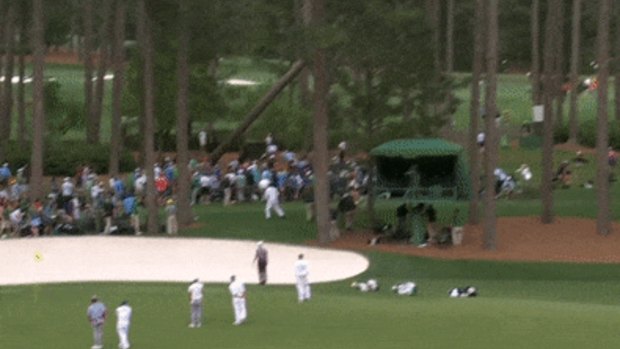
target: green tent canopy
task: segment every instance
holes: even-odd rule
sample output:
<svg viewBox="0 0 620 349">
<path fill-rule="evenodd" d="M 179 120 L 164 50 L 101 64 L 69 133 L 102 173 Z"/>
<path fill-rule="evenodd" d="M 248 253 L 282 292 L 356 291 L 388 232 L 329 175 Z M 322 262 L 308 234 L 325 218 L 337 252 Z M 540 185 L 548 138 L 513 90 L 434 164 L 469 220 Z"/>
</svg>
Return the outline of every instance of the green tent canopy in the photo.
<svg viewBox="0 0 620 349">
<path fill-rule="evenodd" d="M 376 163 L 375 193 L 382 193 L 388 192 L 392 195 L 402 195 L 409 199 L 421 200 L 438 199 L 469 199 L 470 190 L 467 163 L 464 158 L 464 151 L 462 146 L 441 139 L 400 139 L 387 142 L 371 150 L 370 154 Z"/>
</svg>

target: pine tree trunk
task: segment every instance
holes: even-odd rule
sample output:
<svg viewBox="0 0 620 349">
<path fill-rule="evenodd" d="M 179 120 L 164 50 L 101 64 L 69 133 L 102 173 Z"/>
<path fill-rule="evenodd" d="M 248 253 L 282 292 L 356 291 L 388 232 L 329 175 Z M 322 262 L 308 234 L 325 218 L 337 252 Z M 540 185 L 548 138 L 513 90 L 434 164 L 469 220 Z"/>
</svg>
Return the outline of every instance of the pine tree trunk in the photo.
<svg viewBox="0 0 620 349">
<path fill-rule="evenodd" d="M 555 42 L 555 59 L 556 59 L 554 76 L 555 90 L 554 100 L 555 104 L 554 130 L 563 125 L 564 119 L 563 115 L 564 95 L 562 88 L 565 79 L 564 64 L 564 29 L 564 2 L 560 2 L 558 10 L 559 12 L 559 28 Z"/>
<path fill-rule="evenodd" d="M 15 36 L 16 10 L 16 4 L 12 1 L 9 5 L 5 19 L 4 42 L 5 52 L 5 65 L 4 74 L 5 78 L 2 91 L 2 101 L 0 105 L 0 140 L 2 144 L 0 144 L 0 150 L 5 150 L 7 148 L 11 134 L 13 97 L 12 86 L 12 80 L 14 69 Z M 0 159 L 6 158 L 4 154 L 0 151 Z"/>
<path fill-rule="evenodd" d="M 93 35 L 93 0 L 83 0 L 83 19 L 84 41 L 83 47 L 84 59 L 84 114 L 86 118 L 86 142 L 93 144 L 98 137 L 95 134 L 95 130 L 93 114 L 93 84 L 92 82 L 94 66 L 93 59 Z"/>
<path fill-rule="evenodd" d="M 331 240 L 337 238 L 337 236 L 330 236 L 329 197 L 329 186 L 328 175 L 329 157 L 327 144 L 328 144 L 328 102 L 329 85 L 327 69 L 326 54 L 325 50 L 315 43 L 313 49 L 313 69 L 314 85 L 313 108 L 313 165 L 315 180 L 314 191 L 317 229 L 318 239 L 320 243 L 326 243 Z M 306 0 L 306 6 L 312 6 L 308 9 L 312 15 L 309 25 L 314 28 L 321 26 L 324 22 L 325 12 L 325 4 L 324 0 Z"/>
<path fill-rule="evenodd" d="M 109 171 L 111 175 L 117 175 L 119 171 L 120 154 L 122 146 L 122 96 L 124 84 L 124 75 L 125 55 L 124 48 L 125 32 L 126 10 L 126 4 L 124 0 L 117 0 L 115 3 L 114 26 L 113 30 L 114 34 L 113 43 L 112 61 L 114 75 L 112 95 L 112 109 Z"/>
<path fill-rule="evenodd" d="M 153 235 L 158 233 L 159 210 L 156 200 L 156 194 L 154 182 L 153 169 L 155 161 L 154 140 L 155 131 L 154 88 L 154 55 L 151 24 L 146 7 L 145 0 L 137 0 L 137 26 L 138 36 L 140 39 L 141 51 L 143 62 L 143 79 L 144 101 L 143 117 L 144 121 L 144 132 L 143 136 L 144 144 L 144 168 L 147 174 L 146 200 L 147 216 L 147 233 Z"/>
<path fill-rule="evenodd" d="M 544 77 L 543 81 L 544 109 L 543 136 L 542 162 L 541 195 L 543 209 L 541 217 L 542 222 L 546 224 L 552 223 L 554 219 L 553 202 L 553 135 L 554 117 L 553 102 L 556 84 L 554 82 L 553 75 L 555 71 L 556 36 L 559 29 L 559 12 L 560 0 L 549 0 L 545 31 L 544 56 Z"/>
<path fill-rule="evenodd" d="M 454 60 L 454 7 L 455 5 L 454 0 L 447 0 L 446 14 L 447 18 L 446 29 L 446 52 L 445 73 L 450 78 L 453 72 Z M 453 95 L 452 91 L 449 91 L 446 96 L 446 110 L 450 110 L 449 109 L 453 102 Z M 450 115 L 450 126 L 454 125 L 455 121 L 453 112 Z"/>
<path fill-rule="evenodd" d="M 486 126 L 485 149 L 485 175 L 486 179 L 484 201 L 484 248 L 487 250 L 495 250 L 497 245 L 496 238 L 496 228 L 497 224 L 495 190 L 494 171 L 497 166 L 499 154 L 499 135 L 495 120 L 495 116 L 498 112 L 496 101 L 497 97 L 498 42 L 499 38 L 498 11 L 498 4 L 499 0 L 488 0 L 488 41 L 486 58 L 487 70 L 487 87 L 485 104 L 487 111 L 485 121 Z"/>
<path fill-rule="evenodd" d="M 18 127 L 17 140 L 20 147 L 25 147 L 28 139 L 27 135 L 26 120 L 25 88 L 25 84 L 24 84 L 26 64 L 25 63 L 25 54 L 22 49 L 18 57 L 18 69 L 19 81 L 17 87 L 17 101 L 18 123 Z"/>
<path fill-rule="evenodd" d="M 571 87 L 570 98 L 569 121 L 569 143 L 577 144 L 578 120 L 578 94 L 579 76 L 580 52 L 581 0 L 573 0 L 572 21 L 571 46 L 571 54 L 570 83 Z"/>
<path fill-rule="evenodd" d="M 25 58 L 28 42 L 27 43 L 29 17 L 27 19 L 27 12 L 22 8 L 20 11 L 19 22 L 20 26 L 19 30 L 19 52 L 17 64 L 18 66 L 18 72 L 19 80 L 17 86 L 17 103 L 18 125 L 17 139 L 19 146 L 23 148 L 27 146 L 27 129 L 25 95 L 25 86 L 24 82 L 26 69 Z"/>
<path fill-rule="evenodd" d="M 540 18 L 539 20 L 540 12 L 540 0 L 532 0 L 531 21 L 531 31 L 532 53 L 531 81 L 532 85 L 532 100 L 534 105 L 539 105 L 542 103 L 541 88 L 540 65 Z"/>
<path fill-rule="evenodd" d="M 104 77 L 108 67 L 109 58 L 110 52 L 109 48 L 110 26 L 110 14 L 113 4 L 113 0 L 103 0 L 101 11 L 103 19 L 99 34 L 99 56 L 94 93 L 92 103 L 92 135 L 96 138 L 91 142 L 99 144 L 100 140 L 100 134 L 102 115 L 105 81 Z"/>
<path fill-rule="evenodd" d="M 609 143 L 608 102 L 608 82 L 610 67 L 609 41 L 610 33 L 610 22 L 611 0 L 600 0 L 599 5 L 598 27 L 597 34 L 597 62 L 599 66 L 598 75 L 598 88 L 597 137 L 596 148 L 597 170 L 596 182 L 597 202 L 598 207 L 596 228 L 598 234 L 607 235 L 611 232 L 611 221 L 609 183 L 610 167 L 608 163 L 607 155 Z"/>
<path fill-rule="evenodd" d="M 188 108 L 189 86 L 189 77 L 190 73 L 189 64 L 189 53 L 190 31 L 188 24 L 188 5 L 187 0 L 180 0 L 179 5 L 178 43 L 177 62 L 177 113 L 176 136 L 177 165 L 179 176 L 177 183 L 177 208 L 179 224 L 182 226 L 188 226 L 193 220 L 193 215 L 191 210 L 189 197 L 191 180 L 188 165 L 189 162 L 188 135 L 189 113 Z"/>
<path fill-rule="evenodd" d="M 616 31 L 615 46 L 615 75 L 614 81 L 615 103 L 615 118 L 617 122 L 620 122 L 620 18 L 620 4 L 615 3 L 615 8 Z"/>
<path fill-rule="evenodd" d="M 43 198 L 45 194 L 43 183 L 43 167 L 44 145 L 45 118 L 44 101 L 44 72 L 45 68 L 44 17 L 44 9 L 43 0 L 33 0 L 32 5 L 32 26 L 31 41 L 33 52 L 33 125 L 32 149 L 30 165 L 30 195 L 31 199 Z"/>
<path fill-rule="evenodd" d="M 480 175 L 481 168 L 480 153 L 480 149 L 477 143 L 477 135 L 479 130 L 480 110 L 480 87 L 479 83 L 481 74 L 483 67 L 485 47 L 483 37 L 485 18 L 485 8 L 484 4 L 485 0 L 476 0 L 475 5 L 474 38 L 474 53 L 472 71 L 472 78 L 470 108 L 470 121 L 468 146 L 469 150 L 470 168 L 470 176 L 472 187 L 472 195 L 469 206 L 469 224 L 478 224 L 479 220 L 479 193 L 481 188 Z"/>
</svg>

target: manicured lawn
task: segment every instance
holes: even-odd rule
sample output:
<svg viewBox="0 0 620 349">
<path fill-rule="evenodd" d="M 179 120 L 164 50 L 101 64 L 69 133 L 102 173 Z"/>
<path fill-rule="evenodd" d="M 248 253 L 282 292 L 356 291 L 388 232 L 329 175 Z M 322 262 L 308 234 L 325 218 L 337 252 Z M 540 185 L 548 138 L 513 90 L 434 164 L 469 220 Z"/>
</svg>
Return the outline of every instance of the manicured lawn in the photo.
<svg viewBox="0 0 620 349">
<path fill-rule="evenodd" d="M 232 310 L 226 286 L 221 284 L 207 284 L 205 296 L 205 327 L 195 330 L 187 328 L 189 312 L 185 284 L 119 283 L 66 284 L 0 288 L 0 324 L 2 328 L 0 348 L 80 348 L 90 346 L 90 328 L 84 317 L 90 295 L 97 293 L 111 310 L 127 298 L 134 308 L 134 319 L 130 337 L 134 348 L 371 348 L 443 348 L 457 346 L 461 348 L 608 348 L 620 346 L 620 338 L 616 334 L 620 321 L 620 308 L 617 304 L 620 291 L 620 268 L 608 265 L 590 265 L 441 261 L 377 253 L 371 253 L 372 267 L 360 278 L 377 277 L 383 287 L 377 294 L 362 294 L 348 287 L 348 281 L 313 286 L 314 297 L 310 303 L 297 304 L 293 286 L 267 287 L 249 286 L 249 322 L 241 327 L 232 326 Z M 397 297 L 388 289 L 391 284 L 403 280 L 413 280 L 418 284 L 419 294 L 413 297 Z M 447 292 L 450 287 L 472 284 L 480 289 L 480 297 L 473 299 L 448 299 Z M 105 343 L 109 349 L 117 344 L 113 315 L 106 326 Z"/>
</svg>

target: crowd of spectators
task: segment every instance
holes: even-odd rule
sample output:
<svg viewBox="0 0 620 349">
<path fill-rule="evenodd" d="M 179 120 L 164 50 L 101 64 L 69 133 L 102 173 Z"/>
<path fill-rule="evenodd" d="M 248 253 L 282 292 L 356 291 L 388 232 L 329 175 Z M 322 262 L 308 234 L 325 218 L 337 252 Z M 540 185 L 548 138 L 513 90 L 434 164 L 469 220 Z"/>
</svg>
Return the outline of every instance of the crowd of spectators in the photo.
<svg viewBox="0 0 620 349">
<path fill-rule="evenodd" d="M 96 174 L 88 165 L 78 168 L 73 177 L 51 178 L 49 185 L 49 194 L 43 199 L 29 199 L 28 186 L 24 168 L 18 169 L 14 176 L 8 163 L 0 167 L 0 236 L 6 237 L 93 233 L 108 234 L 141 234 L 141 214 L 145 197 L 147 172 L 154 176 L 158 203 L 166 217 L 166 227 L 161 228 L 171 234 L 176 234 L 176 206 L 178 169 L 174 159 L 166 156 L 161 163 L 157 163 L 150 172 L 138 167 L 131 173 L 107 178 Z M 235 158 L 223 166 L 211 164 L 207 156 L 201 160 L 192 159 L 187 165 L 191 175 L 190 205 L 208 205 L 212 203 L 220 203 L 225 206 L 262 200 L 263 191 L 270 185 L 277 187 L 282 202 L 293 201 L 302 201 L 308 205 L 307 220 L 313 219 L 313 187 L 314 175 L 309 159 L 287 149 L 280 151 L 270 135 L 266 139 L 266 153 L 256 159 L 243 159 Z M 331 198 L 340 202 L 335 207 L 346 219 L 346 226 L 349 230 L 353 223 L 353 212 L 361 194 L 365 193 L 368 182 L 367 170 L 353 161 L 346 160 L 344 155 L 345 147 L 341 143 L 338 156 L 333 157 L 328 175 Z"/>
</svg>

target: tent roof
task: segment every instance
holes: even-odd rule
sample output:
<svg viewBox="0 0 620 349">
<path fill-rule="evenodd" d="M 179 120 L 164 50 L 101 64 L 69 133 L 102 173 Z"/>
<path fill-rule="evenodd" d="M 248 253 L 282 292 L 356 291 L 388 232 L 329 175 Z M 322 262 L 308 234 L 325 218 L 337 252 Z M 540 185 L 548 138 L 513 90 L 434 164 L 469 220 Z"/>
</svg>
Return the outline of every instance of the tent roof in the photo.
<svg viewBox="0 0 620 349">
<path fill-rule="evenodd" d="M 440 139 L 435 138 L 431 139 L 399 139 L 387 142 L 376 147 L 370 151 L 370 155 L 377 157 L 394 157 L 413 158 L 421 156 L 443 156 L 458 155 L 462 152 L 463 148 L 459 145 Z"/>
</svg>

